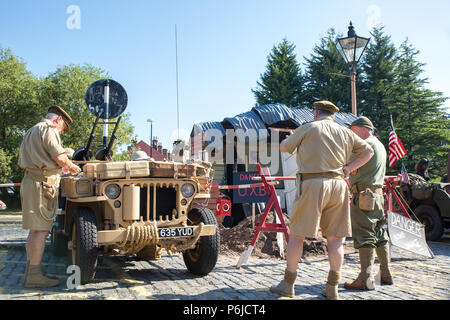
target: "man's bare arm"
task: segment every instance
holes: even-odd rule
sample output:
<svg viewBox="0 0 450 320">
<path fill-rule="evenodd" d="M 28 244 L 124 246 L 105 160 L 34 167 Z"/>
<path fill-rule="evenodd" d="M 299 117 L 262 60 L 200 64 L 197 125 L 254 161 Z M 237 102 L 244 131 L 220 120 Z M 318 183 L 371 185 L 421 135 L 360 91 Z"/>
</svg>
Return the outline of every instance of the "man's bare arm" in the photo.
<svg viewBox="0 0 450 320">
<path fill-rule="evenodd" d="M 66 169 L 69 171 L 71 172 L 69 173 L 75 174 L 79 173 L 81 170 L 79 167 L 69 160 L 69 159 L 65 153 L 57 155 L 54 159 L 53 157 L 53 159 L 61 168 Z"/>
<path fill-rule="evenodd" d="M 348 177 L 351 172 L 358 169 L 359 168 L 365 164 L 371 159 L 374 154 L 374 150 L 370 147 L 370 149 L 364 153 L 362 157 L 357 157 L 353 159 L 345 165 L 344 164 L 343 170 L 346 177 Z"/>
<path fill-rule="evenodd" d="M 287 149 L 286 149 L 284 144 L 285 140 L 283 140 L 280 145 L 280 151 L 283 152 L 288 152 Z"/>
</svg>

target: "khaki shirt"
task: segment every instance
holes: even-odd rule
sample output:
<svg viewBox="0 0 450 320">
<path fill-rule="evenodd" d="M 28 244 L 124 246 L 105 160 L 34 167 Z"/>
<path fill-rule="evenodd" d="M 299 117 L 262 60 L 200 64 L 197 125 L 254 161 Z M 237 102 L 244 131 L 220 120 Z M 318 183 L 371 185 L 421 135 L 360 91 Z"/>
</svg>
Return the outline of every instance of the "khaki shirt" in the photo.
<svg viewBox="0 0 450 320">
<path fill-rule="evenodd" d="M 349 178 L 349 182 L 352 186 L 356 184 L 364 185 L 368 185 L 378 187 L 383 187 L 384 179 L 385 175 L 386 167 L 387 154 L 384 146 L 376 137 L 372 136 L 364 140 L 374 149 L 374 156 L 364 165 L 358 169 L 356 175 L 351 174 Z"/>
<path fill-rule="evenodd" d="M 61 168 L 59 166 L 53 159 L 59 155 L 65 153 L 65 149 L 61 146 L 61 139 L 58 130 L 50 125 L 48 121 L 44 119 L 27 131 L 23 139 L 20 149 L 18 163 L 21 168 L 32 171 L 39 170 L 49 170 L 49 173 L 42 173 L 45 175 L 50 175 L 60 173 Z"/>
<path fill-rule="evenodd" d="M 320 173 L 327 172 L 336 173 L 344 178 L 343 166 L 349 162 L 352 152 L 358 157 L 363 156 L 366 152 L 370 152 L 370 147 L 364 140 L 359 137 L 349 129 L 334 122 L 332 116 L 324 116 L 315 121 L 301 125 L 283 143 L 288 152 L 292 154 L 297 149 L 297 158 L 298 173 Z"/>
</svg>

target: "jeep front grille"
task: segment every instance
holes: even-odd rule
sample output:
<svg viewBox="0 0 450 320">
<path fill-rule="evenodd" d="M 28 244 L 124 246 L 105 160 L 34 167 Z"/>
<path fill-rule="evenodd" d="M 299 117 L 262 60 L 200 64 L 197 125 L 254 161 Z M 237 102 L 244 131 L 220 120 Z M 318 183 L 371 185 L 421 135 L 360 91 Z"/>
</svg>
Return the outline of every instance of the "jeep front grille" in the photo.
<svg viewBox="0 0 450 320">
<path fill-rule="evenodd" d="M 143 221 L 170 221 L 178 217 L 177 206 L 177 186 L 157 183 L 146 183 L 144 184 L 140 184 L 141 188 L 140 200 L 140 215 Z"/>
</svg>

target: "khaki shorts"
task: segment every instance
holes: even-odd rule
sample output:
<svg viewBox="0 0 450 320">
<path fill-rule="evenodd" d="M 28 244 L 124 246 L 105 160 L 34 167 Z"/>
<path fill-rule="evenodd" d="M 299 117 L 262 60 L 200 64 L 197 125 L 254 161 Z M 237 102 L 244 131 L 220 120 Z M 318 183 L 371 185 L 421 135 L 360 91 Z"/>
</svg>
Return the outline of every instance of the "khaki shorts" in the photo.
<svg viewBox="0 0 450 320">
<path fill-rule="evenodd" d="M 20 191 L 22 210 L 22 215 L 23 221 L 22 228 L 25 229 L 43 231 L 50 231 L 52 227 L 54 218 L 58 209 L 57 202 L 57 193 L 55 198 L 51 200 L 46 199 L 42 194 L 42 186 L 40 182 L 33 180 L 26 176 L 22 180 Z"/>
<path fill-rule="evenodd" d="M 295 236 L 317 238 L 319 225 L 323 236 L 347 237 L 351 236 L 351 227 L 349 195 L 349 191 L 346 180 L 322 178 L 313 178 L 302 182 L 300 197 L 295 199 L 292 206 L 291 215 L 289 222 L 290 233 Z"/>
</svg>

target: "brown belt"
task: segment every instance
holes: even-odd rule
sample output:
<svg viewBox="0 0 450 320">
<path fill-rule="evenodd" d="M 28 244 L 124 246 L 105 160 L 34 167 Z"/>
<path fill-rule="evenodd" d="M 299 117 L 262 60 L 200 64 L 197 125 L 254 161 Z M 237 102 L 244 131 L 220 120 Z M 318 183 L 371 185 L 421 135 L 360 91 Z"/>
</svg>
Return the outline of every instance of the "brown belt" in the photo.
<svg viewBox="0 0 450 320">
<path fill-rule="evenodd" d="M 340 174 L 332 172 L 325 172 L 321 173 L 300 173 L 302 181 L 309 180 L 307 179 L 320 178 L 339 179 L 344 180 L 344 178 L 342 174 Z"/>
<path fill-rule="evenodd" d="M 54 185 L 57 183 L 58 177 L 56 174 L 50 175 L 52 176 L 46 176 L 32 172 L 28 170 L 25 171 L 25 176 L 26 176 L 31 179 L 38 182 L 42 182 L 46 183 L 50 185 Z"/>
<path fill-rule="evenodd" d="M 356 184 L 351 187 L 351 192 L 352 194 L 361 193 L 359 192 L 366 190 L 364 189 L 369 189 L 374 193 L 383 195 L 383 190 L 382 188 L 370 185 L 369 185 Z"/>
</svg>

